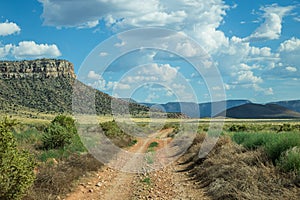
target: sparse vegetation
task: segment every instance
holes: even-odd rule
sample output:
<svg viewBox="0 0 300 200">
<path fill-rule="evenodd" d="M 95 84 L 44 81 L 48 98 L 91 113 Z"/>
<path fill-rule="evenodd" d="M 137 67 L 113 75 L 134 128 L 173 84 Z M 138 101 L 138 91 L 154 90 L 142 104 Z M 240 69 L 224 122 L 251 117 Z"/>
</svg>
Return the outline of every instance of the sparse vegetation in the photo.
<svg viewBox="0 0 300 200">
<path fill-rule="evenodd" d="M 104 132 L 105 135 L 110 139 L 111 139 L 114 144 L 122 148 L 125 147 L 132 145 L 136 139 L 134 137 L 127 134 L 123 131 L 117 123 L 118 122 L 112 121 L 108 121 L 110 122 L 105 122 L 100 124 L 101 127 Z"/>
<path fill-rule="evenodd" d="M 151 142 L 148 147 L 149 148 L 154 148 L 159 146 L 159 143 L 154 141 L 155 142 Z"/>
<path fill-rule="evenodd" d="M 150 177 L 145 177 L 142 181 L 142 182 L 147 184 L 148 185 L 152 184 L 151 183 L 151 181 Z"/>
</svg>

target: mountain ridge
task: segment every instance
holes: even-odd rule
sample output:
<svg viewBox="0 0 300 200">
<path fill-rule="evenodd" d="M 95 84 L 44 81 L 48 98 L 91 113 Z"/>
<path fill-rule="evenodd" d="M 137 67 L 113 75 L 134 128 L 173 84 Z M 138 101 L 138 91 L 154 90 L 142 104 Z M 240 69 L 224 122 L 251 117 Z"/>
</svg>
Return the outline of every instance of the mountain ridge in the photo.
<svg viewBox="0 0 300 200">
<path fill-rule="evenodd" d="M 149 111 L 148 107 L 114 98 L 109 95 L 84 84 L 78 81 L 74 72 L 73 64 L 70 62 L 65 60 L 49 59 L 36 59 L 38 60 L 22 61 L 0 61 L 0 85 L 1 89 L 0 94 L 0 110 L 5 113 L 18 113 L 21 109 L 30 110 L 36 112 L 53 113 L 73 113 L 74 111 L 72 105 L 74 86 L 75 82 L 78 90 L 82 92 L 92 92 L 93 97 L 95 97 L 94 105 L 89 99 L 84 99 L 87 107 L 96 109 L 97 114 L 105 115 L 112 113 L 111 104 L 113 99 L 117 104 L 117 111 L 129 106 L 130 114 L 143 114 Z M 91 110 L 78 109 L 81 113 L 90 114 Z"/>
<path fill-rule="evenodd" d="M 300 113 L 298 112 L 293 111 L 285 107 L 275 104 L 268 103 L 263 105 L 264 104 L 247 103 L 249 104 L 245 104 L 228 109 L 214 116 L 215 117 L 221 116 L 225 116 L 230 118 L 247 119 L 285 119 L 300 118 Z"/>
</svg>

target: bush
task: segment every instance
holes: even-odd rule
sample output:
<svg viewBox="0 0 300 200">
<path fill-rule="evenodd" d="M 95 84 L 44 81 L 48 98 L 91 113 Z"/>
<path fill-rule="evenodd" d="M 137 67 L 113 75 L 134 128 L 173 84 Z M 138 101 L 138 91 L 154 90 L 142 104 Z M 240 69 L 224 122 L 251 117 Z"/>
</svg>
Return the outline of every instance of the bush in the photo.
<svg viewBox="0 0 300 200">
<path fill-rule="evenodd" d="M 115 121 L 108 121 L 110 122 L 105 122 L 100 124 L 101 127 L 105 135 L 117 146 L 121 148 L 130 146 L 134 142 L 135 138 L 132 136 L 125 133 L 119 126 Z M 127 129 L 130 129 L 135 127 L 127 126 L 126 130 Z"/>
<path fill-rule="evenodd" d="M 54 118 L 54 119 L 49 126 L 45 129 L 43 138 L 42 139 L 43 144 L 43 148 L 48 149 L 56 149 L 63 148 L 68 145 L 72 143 L 72 139 L 76 136 L 77 138 L 77 130 L 75 124 L 75 120 L 72 118 L 68 116 L 63 115 L 59 115 Z"/>
<path fill-rule="evenodd" d="M 247 129 L 247 127 L 243 124 L 241 125 L 237 124 L 233 124 L 229 129 L 229 131 L 233 132 L 237 132 L 246 131 Z"/>
<path fill-rule="evenodd" d="M 262 147 L 266 153 L 268 157 L 274 164 L 278 164 L 280 168 L 284 169 L 285 171 L 294 170 L 298 168 L 300 160 L 299 152 L 292 151 L 288 151 L 289 149 L 296 148 L 300 148 L 300 134 L 297 132 L 288 132 L 286 133 L 235 133 L 232 137 L 233 141 L 244 146 L 245 147 L 252 150 L 257 148 Z"/>
<path fill-rule="evenodd" d="M 268 156 L 274 163 L 281 155 L 284 152 L 291 148 L 298 146 L 300 146 L 300 134 L 298 133 L 294 133 L 290 132 L 292 133 L 277 134 L 273 134 L 274 136 L 269 142 L 265 144 L 265 149 Z"/>
<path fill-rule="evenodd" d="M 54 124 L 58 124 L 63 127 L 67 129 L 67 131 L 74 135 L 78 134 L 77 133 L 76 125 L 75 124 L 75 120 L 71 117 L 63 115 L 59 115 L 54 118 L 54 120 L 50 123 Z"/>
<path fill-rule="evenodd" d="M 27 152 L 18 150 L 16 144 L 15 139 L 12 134 L 11 129 L 16 123 L 6 118 L 0 124 L 0 199 L 21 199 L 23 195 L 27 192 L 27 190 L 33 183 L 35 178 L 34 171 L 35 163 L 33 157 Z"/>
<path fill-rule="evenodd" d="M 294 171 L 299 173 L 300 171 L 300 147 L 295 147 L 293 148 L 288 150 L 281 155 L 277 163 L 277 166 L 279 166 L 279 168 L 286 172 L 290 171 Z"/>
<path fill-rule="evenodd" d="M 55 149 L 62 148 L 69 144 L 71 144 L 72 134 L 69 132 L 68 132 L 66 128 L 62 126 L 55 123 L 51 123 L 45 130 L 45 133 L 42 139 L 44 149 Z"/>
<path fill-rule="evenodd" d="M 157 147 L 159 146 L 158 142 L 153 142 L 149 144 L 148 148 L 152 148 Z"/>
</svg>

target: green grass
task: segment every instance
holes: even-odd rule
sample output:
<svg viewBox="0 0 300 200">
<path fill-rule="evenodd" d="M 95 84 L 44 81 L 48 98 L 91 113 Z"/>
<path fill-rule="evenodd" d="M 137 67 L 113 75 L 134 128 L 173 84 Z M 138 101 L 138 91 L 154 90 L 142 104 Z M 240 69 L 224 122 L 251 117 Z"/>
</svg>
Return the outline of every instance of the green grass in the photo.
<svg viewBox="0 0 300 200">
<path fill-rule="evenodd" d="M 151 181 L 150 177 L 147 177 L 143 179 L 142 182 L 147 184 L 148 185 L 152 184 L 151 183 Z"/>
<path fill-rule="evenodd" d="M 270 160 L 280 168 L 286 171 L 300 171 L 300 150 L 292 151 L 293 148 L 300 148 L 300 133 L 298 132 L 268 133 L 263 133 L 265 132 L 259 133 L 239 132 L 233 134 L 232 137 L 233 141 L 244 146 L 246 149 L 253 150 L 259 148 L 263 148 L 267 155 Z"/>
<path fill-rule="evenodd" d="M 157 142 L 153 142 L 149 144 L 148 148 L 154 148 L 159 146 L 159 143 Z"/>
<path fill-rule="evenodd" d="M 293 148 L 287 151 L 283 154 L 281 155 L 276 164 L 279 168 L 286 172 L 291 171 L 293 171 L 300 172 L 300 147 L 296 148 Z"/>
<path fill-rule="evenodd" d="M 130 146 L 135 146 L 133 145 L 137 144 L 138 141 L 135 139 L 131 141 L 129 145 Z"/>
</svg>

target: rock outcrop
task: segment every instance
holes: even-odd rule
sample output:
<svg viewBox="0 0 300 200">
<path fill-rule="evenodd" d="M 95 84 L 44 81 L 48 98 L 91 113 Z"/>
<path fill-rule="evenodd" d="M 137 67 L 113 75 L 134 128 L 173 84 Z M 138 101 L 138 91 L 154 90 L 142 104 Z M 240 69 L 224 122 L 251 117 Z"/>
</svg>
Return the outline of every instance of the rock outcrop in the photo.
<svg viewBox="0 0 300 200">
<path fill-rule="evenodd" d="M 30 77 L 35 78 L 50 78 L 54 77 L 54 78 L 58 77 L 73 78 L 77 77 L 75 76 L 73 64 L 65 60 L 49 59 L 40 59 L 36 60 L 16 61 L 0 61 L 0 79 L 26 78 Z"/>
</svg>

